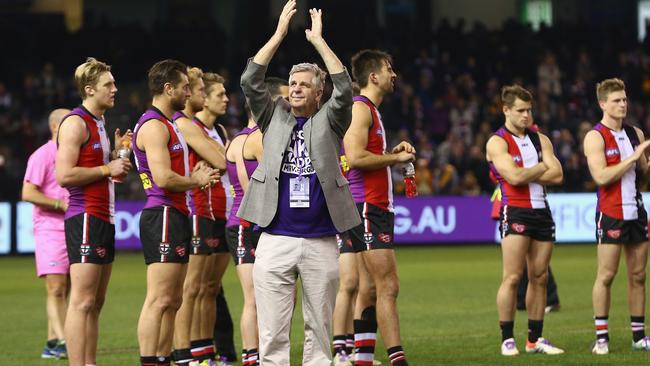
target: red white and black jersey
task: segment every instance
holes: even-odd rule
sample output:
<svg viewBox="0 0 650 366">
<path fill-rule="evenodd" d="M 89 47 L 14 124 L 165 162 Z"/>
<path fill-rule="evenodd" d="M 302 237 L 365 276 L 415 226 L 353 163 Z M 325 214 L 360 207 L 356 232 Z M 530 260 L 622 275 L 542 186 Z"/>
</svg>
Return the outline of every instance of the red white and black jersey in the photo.
<svg viewBox="0 0 650 366">
<path fill-rule="evenodd" d="M 510 206 L 524 208 L 547 208 L 546 194 L 545 187 L 538 183 L 533 182 L 517 186 L 510 184 L 501 176 L 492 162 L 489 162 L 490 168 L 497 180 L 500 186 L 502 194 L 501 206 Z M 508 148 L 508 153 L 518 167 L 527 168 L 534 166 L 542 161 L 542 152 L 539 134 L 531 131 L 527 129 L 524 137 L 519 137 L 507 130 L 505 126 L 497 130 L 495 135 L 501 137 L 506 141 Z"/>
<path fill-rule="evenodd" d="M 65 219 L 84 213 L 91 215 L 110 223 L 114 223 L 114 184 L 111 178 L 106 177 L 83 186 L 68 187 L 69 195 L 69 207 L 65 214 Z M 103 119 L 95 117 L 84 106 L 79 106 L 71 111 L 68 115 L 63 118 L 62 123 L 69 117 L 75 115 L 82 118 L 90 137 L 80 148 L 77 166 L 88 168 L 96 167 L 108 164 L 110 160 L 110 142 L 107 135 Z"/>
<path fill-rule="evenodd" d="M 597 212 L 601 212 L 606 215 L 619 220 L 636 220 L 639 216 L 639 207 L 642 206 L 641 195 L 638 189 L 638 177 L 636 171 L 636 162 L 633 167 L 626 171 L 620 179 L 605 186 L 598 187 L 598 195 Z M 604 152 L 607 166 L 615 165 L 631 156 L 639 142 L 638 136 L 635 130 L 632 126 L 626 125 L 619 131 L 615 131 L 607 127 L 600 122 L 592 129 L 599 132 L 604 141 Z"/>
<path fill-rule="evenodd" d="M 393 188 L 390 167 L 386 167 L 373 170 L 350 169 L 347 174 L 347 178 L 349 182 L 349 187 L 355 203 L 367 203 L 375 206 L 385 211 L 393 212 Z M 370 110 L 372 118 L 372 123 L 368 131 L 368 140 L 366 150 L 377 155 L 383 155 L 387 148 L 385 131 L 380 114 L 376 106 L 366 97 L 361 95 L 353 98 L 353 102 L 365 103 Z"/>
</svg>

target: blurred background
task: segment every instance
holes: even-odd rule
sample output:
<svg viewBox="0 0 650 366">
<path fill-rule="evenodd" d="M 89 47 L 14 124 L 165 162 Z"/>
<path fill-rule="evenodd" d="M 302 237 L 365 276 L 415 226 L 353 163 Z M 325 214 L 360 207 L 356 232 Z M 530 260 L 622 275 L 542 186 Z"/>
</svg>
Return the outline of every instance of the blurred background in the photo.
<svg viewBox="0 0 650 366">
<path fill-rule="evenodd" d="M 363 48 L 380 48 L 392 54 L 398 78 L 395 92 L 386 99 L 380 109 L 391 146 L 401 140 L 411 141 L 418 150 L 416 179 L 420 196 L 440 195 L 480 196 L 492 193 L 484 151 L 487 139 L 503 122 L 499 94 L 502 85 L 519 82 L 534 93 L 534 120 L 549 137 L 564 168 L 565 184 L 552 190 L 562 192 L 588 192 L 595 191 L 580 147 L 584 135 L 602 116 L 595 97 L 595 82 L 614 76 L 626 81 L 629 103 L 627 122 L 650 131 L 650 38 L 646 37 L 647 19 L 650 15 L 650 1 L 624 0 L 380 0 L 374 1 L 300 0 L 290 33 L 270 65 L 268 76 L 287 77 L 291 65 L 304 61 L 323 62 L 304 38 L 304 29 L 309 26 L 307 8 L 318 7 L 324 10 L 324 37 L 347 66 L 352 54 Z M 150 101 L 146 86 L 146 72 L 153 63 L 167 57 L 225 75 L 230 101 L 227 115 L 219 120 L 234 133 L 245 124 L 244 101 L 238 81 L 248 57 L 252 56 L 274 31 L 284 0 L 0 0 L 0 144 L 0 201 L 18 202 L 27 157 L 49 138 L 46 117 L 53 108 L 76 106 L 81 102 L 72 84 L 73 69 L 90 55 L 111 65 L 119 88 L 115 107 L 106 113 L 109 130 L 131 128 Z M 126 183 L 117 187 L 117 200 L 143 200 L 144 193 L 136 174 L 130 174 Z M 393 175 L 396 194 L 403 192 L 401 172 L 396 168 Z"/>
</svg>

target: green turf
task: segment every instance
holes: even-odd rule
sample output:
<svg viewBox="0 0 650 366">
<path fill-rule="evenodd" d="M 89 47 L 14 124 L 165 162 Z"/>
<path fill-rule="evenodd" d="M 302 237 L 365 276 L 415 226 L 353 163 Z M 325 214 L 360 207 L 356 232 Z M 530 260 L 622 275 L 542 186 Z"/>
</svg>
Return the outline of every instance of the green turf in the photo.
<svg viewBox="0 0 650 366">
<path fill-rule="evenodd" d="M 595 251 L 592 245 L 561 246 L 555 249 L 552 266 L 558 283 L 562 306 L 561 311 L 546 317 L 545 335 L 568 353 L 560 356 L 524 355 L 507 359 L 499 355 L 500 338 L 495 305 L 495 296 L 500 276 L 500 252 L 497 246 L 474 247 L 401 248 L 397 251 L 401 284 L 399 306 L 403 344 L 411 365 L 427 366 L 434 365 L 650 365 L 650 353 L 633 353 L 630 349 L 629 317 L 626 302 L 625 267 L 622 263 L 612 294 L 612 310 L 610 318 L 611 354 L 603 357 L 592 356 L 588 348 L 594 335 L 591 308 L 591 287 L 595 272 Z M 0 259 L 0 322 L 5 329 L 0 335 L 3 353 L 0 357 L 0 365 L 63 365 L 62 361 L 39 359 L 45 338 L 44 284 L 34 276 L 33 257 L 9 257 Z M 135 365 L 138 361 L 136 334 L 137 317 L 144 297 L 145 268 L 141 255 L 136 253 L 119 253 L 115 264 L 106 304 L 101 317 L 98 364 L 102 366 L 119 365 Z M 241 307 L 241 292 L 232 266 L 224 279 L 227 298 L 236 321 Z M 292 333 L 292 365 L 299 365 L 302 348 L 301 317 L 297 311 Z M 526 313 L 518 312 L 515 333 L 521 351 L 525 334 Z M 377 347 L 377 357 L 387 365 L 385 350 L 381 344 Z"/>
</svg>

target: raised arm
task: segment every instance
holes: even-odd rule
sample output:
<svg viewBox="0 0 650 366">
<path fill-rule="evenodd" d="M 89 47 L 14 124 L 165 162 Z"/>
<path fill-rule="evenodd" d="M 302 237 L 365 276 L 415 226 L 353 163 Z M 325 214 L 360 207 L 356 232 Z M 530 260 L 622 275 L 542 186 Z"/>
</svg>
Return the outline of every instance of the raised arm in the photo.
<svg viewBox="0 0 650 366">
<path fill-rule="evenodd" d="M 350 77 L 342 63 L 336 55 L 330 48 L 322 36 L 322 10 L 318 9 L 309 9 L 312 25 L 311 29 L 306 29 L 305 34 L 307 39 L 314 47 L 321 57 L 332 79 L 333 85 L 333 89 L 331 97 L 327 104 L 327 108 L 328 118 L 330 125 L 339 136 L 343 137 L 350 124 L 351 119 L 352 101 L 352 85 Z"/>
<path fill-rule="evenodd" d="M 176 121 L 178 127 L 189 146 L 198 153 L 201 158 L 217 169 L 224 170 L 225 166 L 224 147 L 209 137 L 193 122 L 187 118 L 179 118 Z"/>
<path fill-rule="evenodd" d="M 209 168 L 204 164 L 197 164 L 190 177 L 179 175 L 171 169 L 171 160 L 167 146 L 170 137 L 167 128 L 160 122 L 156 120 L 152 120 L 142 125 L 138 133 L 138 147 L 145 152 L 154 182 L 161 188 L 176 192 L 182 192 L 197 187 L 203 187 L 209 184 L 213 180 L 218 179 L 217 171 Z"/>
<path fill-rule="evenodd" d="M 287 34 L 290 21 L 296 10 L 296 0 L 289 0 L 285 5 L 279 18 L 277 27 L 275 32 L 267 42 L 248 63 L 241 77 L 240 84 L 254 118 L 263 133 L 267 129 L 272 117 L 275 104 L 274 104 L 264 80 L 267 67 L 278 48 L 280 44 Z"/>
<path fill-rule="evenodd" d="M 520 167 L 515 164 L 507 149 L 507 143 L 503 138 L 496 136 L 492 136 L 488 141 L 486 148 L 486 153 L 488 160 L 492 162 L 501 176 L 509 183 L 515 186 L 523 185 L 535 181 L 541 177 L 548 169 L 547 165 L 543 161 L 534 166 L 527 168 Z"/>
<path fill-rule="evenodd" d="M 131 167 L 129 159 L 120 159 L 112 160 L 109 164 L 95 167 L 81 167 L 77 166 L 80 149 L 86 142 L 89 138 L 89 133 L 86 128 L 84 121 L 79 116 L 70 116 L 60 125 L 58 133 L 58 147 L 55 166 L 56 166 L 56 177 L 57 183 L 63 187 L 78 186 L 83 186 L 102 179 L 106 179 L 110 176 L 118 176 L 127 173 Z"/>
<path fill-rule="evenodd" d="M 560 163 L 554 153 L 552 144 L 548 137 L 540 133 L 539 134 L 542 151 L 542 159 L 549 169 L 540 177 L 536 181 L 536 183 L 547 185 L 560 185 L 563 181 L 563 171 Z"/>
<path fill-rule="evenodd" d="M 344 137 L 345 154 L 350 167 L 365 170 L 373 170 L 393 165 L 399 162 L 406 162 L 415 160 L 415 151 L 411 145 L 404 142 L 396 147 L 392 152 L 379 155 L 372 153 L 367 150 L 368 138 L 368 132 L 372 123 L 372 118 L 370 110 L 363 102 L 358 102 L 353 104 L 352 121 Z"/>
<path fill-rule="evenodd" d="M 650 145 L 650 141 L 642 141 L 631 156 L 615 165 L 607 166 L 605 154 L 605 144 L 603 139 L 599 132 L 592 130 L 585 135 L 584 146 L 584 150 L 587 160 L 590 172 L 595 183 L 600 186 L 606 186 L 618 180 L 643 157 L 645 157 L 645 151 Z"/>
</svg>

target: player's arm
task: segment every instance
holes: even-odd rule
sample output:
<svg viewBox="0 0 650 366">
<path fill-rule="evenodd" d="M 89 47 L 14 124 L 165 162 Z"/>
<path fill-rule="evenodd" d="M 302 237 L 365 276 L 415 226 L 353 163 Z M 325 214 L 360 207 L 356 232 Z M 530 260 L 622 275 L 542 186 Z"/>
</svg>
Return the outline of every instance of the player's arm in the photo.
<svg viewBox="0 0 650 366">
<path fill-rule="evenodd" d="M 67 210 L 68 205 L 66 201 L 61 199 L 53 198 L 47 196 L 40 191 L 38 186 L 30 182 L 24 181 L 22 189 L 22 200 L 39 206 L 46 209 L 53 210 L 59 210 L 63 212 Z"/>
<path fill-rule="evenodd" d="M 57 182 L 61 187 L 79 186 L 83 186 L 101 179 L 104 179 L 110 176 L 118 176 L 127 173 L 131 167 L 129 159 L 120 159 L 112 160 L 109 164 L 95 167 L 78 167 L 77 165 L 81 146 L 89 139 L 89 133 L 83 120 L 77 116 L 70 116 L 60 126 L 58 133 L 58 141 L 59 145 L 56 157 L 56 176 Z"/>
<path fill-rule="evenodd" d="M 225 151 L 224 147 L 205 134 L 200 127 L 187 118 L 180 118 L 176 120 L 177 125 L 188 145 L 201 156 L 201 158 L 217 169 L 224 170 L 225 168 Z"/>
<path fill-rule="evenodd" d="M 154 182 L 161 188 L 176 192 L 182 192 L 197 187 L 203 187 L 209 184 L 218 178 L 217 171 L 209 168 L 206 164 L 196 164 L 195 168 L 189 177 L 180 175 L 175 172 L 171 169 L 171 160 L 167 147 L 170 137 L 168 130 L 159 120 L 152 120 L 145 123 L 139 128 L 137 145 L 140 149 L 145 151 L 146 156 L 152 175 Z"/>
<path fill-rule="evenodd" d="M 501 176 L 510 184 L 516 186 L 530 183 L 535 181 L 541 177 L 548 169 L 547 165 L 543 161 L 534 166 L 527 168 L 517 166 L 514 162 L 511 155 L 508 152 L 507 142 L 503 138 L 496 136 L 492 136 L 488 141 L 486 148 L 487 159 L 492 162 Z"/>
<path fill-rule="evenodd" d="M 595 183 L 600 186 L 606 186 L 620 179 L 641 157 L 650 145 L 650 141 L 645 141 L 640 144 L 632 155 L 624 160 L 615 165 L 607 166 L 605 154 L 605 144 L 603 139 L 599 132 L 592 130 L 587 133 L 584 140 L 584 152 L 587 159 L 589 169 Z"/>
<path fill-rule="evenodd" d="M 563 171 L 560 162 L 554 154 L 552 143 L 548 137 L 540 133 L 539 134 L 542 152 L 542 159 L 545 163 L 548 169 L 543 175 L 536 180 L 536 183 L 547 185 L 560 185 L 563 181 Z"/>
<path fill-rule="evenodd" d="M 644 175 L 648 173 L 648 159 L 646 154 L 642 153 L 638 161 L 637 162 L 637 166 L 641 173 L 642 174 Z M 640 128 L 634 127 L 635 131 L 637 134 L 638 139 L 641 144 L 645 141 L 645 138 L 643 133 Z"/>
<path fill-rule="evenodd" d="M 263 159 L 263 136 L 261 131 L 257 130 L 250 134 L 247 140 L 245 145 L 246 151 L 250 153 L 250 155 L 259 163 L 261 163 Z"/>
<path fill-rule="evenodd" d="M 387 153 L 380 155 L 372 153 L 367 150 L 368 138 L 368 132 L 372 124 L 372 118 L 370 110 L 363 102 L 355 102 L 352 108 L 352 121 L 345 135 L 343 140 L 346 158 L 350 167 L 365 170 L 373 170 L 393 165 L 400 162 L 414 161 L 414 149 L 410 152 L 405 149 L 401 150 L 396 150 L 400 145 L 395 148 L 396 153 Z"/>
</svg>

